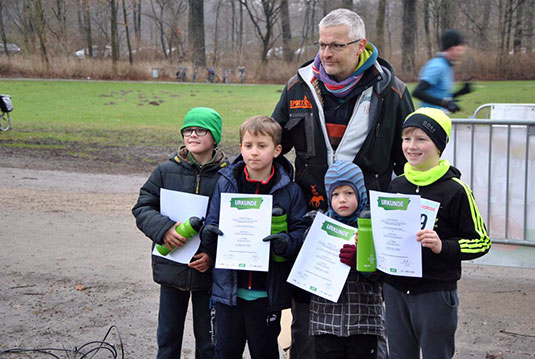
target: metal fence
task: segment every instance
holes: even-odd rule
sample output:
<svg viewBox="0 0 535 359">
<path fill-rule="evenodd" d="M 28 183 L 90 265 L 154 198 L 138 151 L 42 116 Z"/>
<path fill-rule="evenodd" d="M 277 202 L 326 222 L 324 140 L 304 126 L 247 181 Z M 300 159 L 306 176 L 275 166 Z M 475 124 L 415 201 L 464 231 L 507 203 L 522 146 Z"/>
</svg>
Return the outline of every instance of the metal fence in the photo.
<svg viewBox="0 0 535 359">
<path fill-rule="evenodd" d="M 475 110 L 473 118 L 465 119 L 454 119 L 450 141 L 443 156 L 462 172 L 461 179 L 470 186 L 494 243 L 510 244 L 535 247 L 535 104 L 486 104 Z M 486 118 L 476 118 L 483 114 Z"/>
</svg>

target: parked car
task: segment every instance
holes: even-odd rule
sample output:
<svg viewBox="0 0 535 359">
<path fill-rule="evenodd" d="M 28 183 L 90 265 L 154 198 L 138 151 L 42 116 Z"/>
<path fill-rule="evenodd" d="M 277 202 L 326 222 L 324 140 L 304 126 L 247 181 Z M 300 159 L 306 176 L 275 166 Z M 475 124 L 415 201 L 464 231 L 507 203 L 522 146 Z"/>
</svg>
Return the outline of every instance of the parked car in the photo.
<svg viewBox="0 0 535 359">
<path fill-rule="evenodd" d="M 93 57 L 97 58 L 101 58 L 110 57 L 111 55 L 111 46 L 107 45 L 103 47 L 101 47 L 97 45 L 93 45 L 92 47 Z M 84 59 L 88 53 L 88 48 L 84 48 L 86 49 L 82 49 L 75 51 L 75 56 L 79 59 Z"/>
<path fill-rule="evenodd" d="M 9 43 L 7 45 L 7 49 L 8 53 L 12 54 L 17 53 L 21 51 L 20 47 L 15 44 Z M 5 50 L 3 43 L 0 42 L 0 53 L 4 54 Z"/>
</svg>

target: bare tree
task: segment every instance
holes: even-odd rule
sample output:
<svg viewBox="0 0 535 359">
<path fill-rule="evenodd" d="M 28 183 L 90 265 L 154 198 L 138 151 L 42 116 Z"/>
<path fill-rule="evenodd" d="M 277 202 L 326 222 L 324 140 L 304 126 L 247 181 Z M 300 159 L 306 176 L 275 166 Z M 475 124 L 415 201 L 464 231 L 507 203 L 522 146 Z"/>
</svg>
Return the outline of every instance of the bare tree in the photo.
<svg viewBox="0 0 535 359">
<path fill-rule="evenodd" d="M 282 27 L 283 49 L 283 55 L 284 61 L 290 63 L 293 59 L 294 54 L 291 42 L 292 42 L 292 38 L 290 22 L 290 18 L 288 0 L 281 0 L 281 23 Z"/>
<path fill-rule="evenodd" d="M 431 58 L 433 55 L 433 47 L 431 39 L 430 22 L 430 14 L 429 1 L 431 0 L 423 0 L 423 14 L 424 12 L 423 20 L 423 24 L 425 36 L 425 43 L 426 47 L 427 57 Z"/>
<path fill-rule="evenodd" d="M 164 10 L 165 10 L 166 0 L 151 0 L 150 3 L 152 12 L 152 16 L 150 16 L 153 20 L 158 29 L 161 48 L 163 53 L 166 58 L 168 57 L 168 53 L 165 38 Z M 155 8 L 155 1 L 158 9 Z"/>
<path fill-rule="evenodd" d="M 133 0 L 133 16 L 134 32 L 134 36 L 136 40 L 136 46 L 140 46 L 139 45 L 141 41 L 141 25 L 142 5 L 142 1 L 140 0 Z"/>
<path fill-rule="evenodd" d="M 214 66 L 217 64 L 218 46 L 218 33 L 219 29 L 218 26 L 220 11 L 221 4 L 222 0 L 218 0 L 216 8 L 216 16 L 214 30 L 214 49 L 213 53 L 212 66 Z"/>
<path fill-rule="evenodd" d="M 42 59 L 45 61 L 47 68 L 49 67 L 49 61 L 47 49 L 45 30 L 45 25 L 46 27 L 44 12 L 42 5 L 41 0 L 33 0 L 33 16 L 35 20 L 35 28 L 39 41 Z"/>
<path fill-rule="evenodd" d="M 513 48 L 514 53 L 518 53 L 521 52 L 522 42 L 523 37 L 524 17 L 524 10 L 525 0 L 518 0 L 518 3 L 516 11 L 516 20 L 514 25 L 514 29 Z"/>
<path fill-rule="evenodd" d="M 353 10 L 353 0 L 343 0 L 341 6 L 343 8 L 350 9 L 348 10 Z"/>
<path fill-rule="evenodd" d="M 439 7 L 440 27 L 440 32 L 445 30 L 454 28 L 455 9 L 456 9 L 455 5 L 453 4 L 453 0 L 441 0 Z"/>
<path fill-rule="evenodd" d="M 57 28 L 53 27 L 49 25 L 48 27 L 50 32 L 55 36 L 59 45 L 65 50 L 67 50 L 68 41 L 67 40 L 67 11 L 66 4 L 65 0 L 55 0 L 55 6 L 51 6 L 50 8 L 54 18 L 57 24 Z"/>
<path fill-rule="evenodd" d="M 402 58 L 402 68 L 405 73 L 412 75 L 415 69 L 415 36 L 417 32 L 416 9 L 416 0 L 403 0 L 403 20 L 402 41 L 403 45 L 402 50 L 403 51 Z"/>
<path fill-rule="evenodd" d="M 111 44 L 111 48 L 112 64 L 115 71 L 116 68 L 116 64 L 119 58 L 118 37 L 117 11 L 117 4 L 116 0 L 108 0 L 110 7 L 110 22 Z"/>
<path fill-rule="evenodd" d="M 534 20 L 535 12 L 535 0 L 530 0 L 526 7 L 526 25 L 525 30 L 526 28 L 526 52 L 530 53 L 533 52 L 534 47 L 534 43 L 535 31 L 534 33 L 535 25 L 535 18 Z"/>
<path fill-rule="evenodd" d="M 260 57 L 262 64 L 267 64 L 267 53 L 272 46 L 275 40 L 273 34 L 273 29 L 280 12 L 280 4 L 279 0 L 260 0 L 261 4 L 261 15 L 254 5 L 251 0 L 239 0 L 244 6 L 248 13 L 257 35 L 262 42 L 261 55 Z M 265 30 L 262 30 L 261 23 L 265 23 Z"/>
<path fill-rule="evenodd" d="M 91 20 L 91 8 L 89 4 L 88 0 L 79 0 L 79 4 L 78 19 L 80 26 L 80 33 L 82 38 L 85 43 L 86 47 L 84 50 L 84 56 L 87 56 L 91 58 L 94 56 L 93 49 L 92 29 Z"/>
<path fill-rule="evenodd" d="M 204 18 L 204 0 L 189 0 L 188 32 L 188 51 L 191 55 L 194 66 L 206 66 Z"/>
<path fill-rule="evenodd" d="M 2 42 L 2 45 L 4 49 L 4 53 L 8 56 L 9 56 L 9 52 L 7 46 L 7 38 L 6 33 L 4 27 L 3 16 L 3 0 L 0 0 L 0 34 Z"/>
<path fill-rule="evenodd" d="M 384 33 L 385 29 L 386 7 L 386 0 L 379 0 L 377 11 L 376 24 L 376 36 L 375 45 L 378 50 L 379 54 L 382 54 L 384 50 L 385 39 L 385 35 Z"/>
<path fill-rule="evenodd" d="M 133 65 L 133 60 L 132 49 L 130 40 L 130 36 L 128 19 L 126 7 L 125 2 L 125 0 L 122 0 L 122 7 L 123 11 L 124 23 L 126 34 L 127 43 L 129 58 L 129 63 Z"/>
</svg>

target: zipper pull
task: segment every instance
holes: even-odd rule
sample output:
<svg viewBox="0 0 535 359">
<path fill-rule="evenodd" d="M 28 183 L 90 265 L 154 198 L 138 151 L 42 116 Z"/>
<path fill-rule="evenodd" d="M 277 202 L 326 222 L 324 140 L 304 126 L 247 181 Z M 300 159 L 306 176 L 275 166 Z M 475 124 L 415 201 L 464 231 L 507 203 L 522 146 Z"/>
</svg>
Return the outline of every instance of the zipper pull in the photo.
<svg viewBox="0 0 535 359">
<path fill-rule="evenodd" d="M 376 137 L 379 137 L 379 133 L 381 125 L 381 123 L 378 123 L 376 127 L 375 132 Z"/>
</svg>

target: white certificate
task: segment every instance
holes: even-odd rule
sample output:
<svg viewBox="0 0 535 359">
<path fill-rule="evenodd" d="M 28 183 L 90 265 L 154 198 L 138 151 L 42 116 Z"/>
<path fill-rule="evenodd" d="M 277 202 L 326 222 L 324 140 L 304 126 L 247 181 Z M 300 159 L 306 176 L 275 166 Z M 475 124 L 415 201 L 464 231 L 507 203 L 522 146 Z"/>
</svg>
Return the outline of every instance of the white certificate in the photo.
<svg viewBox="0 0 535 359">
<path fill-rule="evenodd" d="M 350 270 L 350 267 L 340 262 L 339 256 L 340 250 L 344 244 L 355 244 L 355 237 L 356 229 L 335 220 L 318 212 L 293 266 L 287 281 L 292 284 L 314 294 L 334 302 L 338 300 Z"/>
<path fill-rule="evenodd" d="M 221 193 L 221 201 L 219 227 L 224 234 L 220 236 L 217 243 L 216 268 L 261 271 L 267 272 L 269 267 L 270 243 L 261 240 L 271 234 L 272 195 L 265 195 L 226 193 Z"/>
<path fill-rule="evenodd" d="M 160 213 L 167 216 L 172 220 L 178 222 L 183 222 L 195 215 L 200 218 L 205 216 L 208 204 L 209 197 L 205 196 L 182 192 L 165 189 L 160 190 Z M 165 256 L 161 255 L 155 247 L 152 254 L 179 263 L 188 264 L 200 246 L 200 239 L 198 234 L 188 240 L 185 245 L 176 249 Z"/>
<path fill-rule="evenodd" d="M 370 205 L 374 243 L 377 261 L 377 268 L 388 274 L 401 276 L 416 277 L 422 277 L 422 265 L 421 244 L 416 239 L 416 234 L 421 228 L 421 197 L 417 195 L 407 195 L 370 191 Z"/>
</svg>

